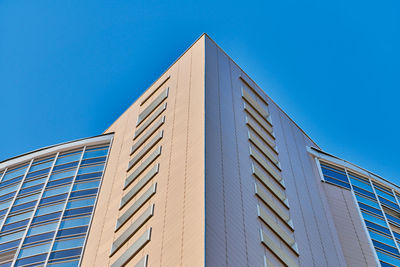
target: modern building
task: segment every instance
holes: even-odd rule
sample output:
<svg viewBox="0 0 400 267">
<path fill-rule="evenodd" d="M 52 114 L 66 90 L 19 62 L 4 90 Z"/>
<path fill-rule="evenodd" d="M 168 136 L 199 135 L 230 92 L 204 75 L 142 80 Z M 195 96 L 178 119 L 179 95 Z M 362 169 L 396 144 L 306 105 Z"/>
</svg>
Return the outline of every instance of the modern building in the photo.
<svg viewBox="0 0 400 267">
<path fill-rule="evenodd" d="M 4 161 L 0 163 L 0 266 L 133 266 L 140 267 L 211 266 L 318 266 L 400 266 L 400 187 L 351 163 L 323 152 L 266 94 L 260 87 L 206 35 L 202 36 L 172 65 L 101 135 L 41 149 Z"/>
</svg>

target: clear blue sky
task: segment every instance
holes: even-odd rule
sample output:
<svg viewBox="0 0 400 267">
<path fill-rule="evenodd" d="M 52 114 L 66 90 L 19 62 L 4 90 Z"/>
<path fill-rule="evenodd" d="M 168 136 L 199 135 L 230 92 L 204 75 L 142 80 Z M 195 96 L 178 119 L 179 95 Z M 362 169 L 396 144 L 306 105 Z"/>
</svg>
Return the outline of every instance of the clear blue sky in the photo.
<svg viewBox="0 0 400 267">
<path fill-rule="evenodd" d="M 2 0 L 0 4 L 0 91 L 1 137 L 0 160 L 45 146 L 102 133 L 201 33 L 206 32 L 278 103 L 324 150 L 362 166 L 393 181 L 400 182 L 399 100 L 400 94 L 400 2 L 396 0 L 370 1 L 308 1 L 164 1 L 80 1 L 42 0 L 32 1 Z"/>
</svg>

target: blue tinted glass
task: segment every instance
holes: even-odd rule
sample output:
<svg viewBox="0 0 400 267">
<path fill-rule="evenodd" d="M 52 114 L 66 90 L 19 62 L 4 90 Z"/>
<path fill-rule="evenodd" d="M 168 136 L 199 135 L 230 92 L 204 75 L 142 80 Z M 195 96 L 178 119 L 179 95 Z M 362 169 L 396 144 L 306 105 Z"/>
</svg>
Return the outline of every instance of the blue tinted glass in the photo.
<svg viewBox="0 0 400 267">
<path fill-rule="evenodd" d="M 34 191 L 38 191 L 42 189 L 44 184 L 41 184 L 37 185 L 27 188 L 20 190 L 19 195 L 21 195 L 29 193 L 33 193 Z"/>
<path fill-rule="evenodd" d="M 31 227 L 30 228 L 27 234 L 27 236 L 30 236 L 40 234 L 45 232 L 52 231 L 56 230 L 58 223 L 56 222 L 48 224 L 47 224 Z"/>
<path fill-rule="evenodd" d="M 327 177 L 325 176 L 324 178 L 326 182 L 327 182 L 340 186 L 345 188 L 350 189 L 350 185 L 344 182 L 330 178 L 331 177 Z"/>
<path fill-rule="evenodd" d="M 384 233 L 388 235 L 391 235 L 391 232 L 386 228 L 381 226 L 368 221 L 365 221 L 366 226 L 377 231 Z"/>
<path fill-rule="evenodd" d="M 2 263 L 1 262 L 0 267 L 11 267 L 12 262 L 8 262 L 6 263 Z"/>
<path fill-rule="evenodd" d="M 67 186 L 56 187 L 58 188 L 46 189 L 46 190 L 43 195 L 43 197 L 48 197 L 64 193 L 69 192 L 71 186 L 69 185 L 65 185 Z"/>
<path fill-rule="evenodd" d="M 67 229 L 59 230 L 57 234 L 57 237 L 68 236 L 72 235 L 83 234 L 87 232 L 88 228 L 87 226 L 83 226 L 81 227 L 71 228 Z"/>
<path fill-rule="evenodd" d="M 90 150 L 85 151 L 85 153 L 83 159 L 93 158 L 97 157 L 106 156 L 108 152 L 108 147 L 104 148 L 106 149 Z"/>
<path fill-rule="evenodd" d="M 57 213 L 53 213 L 40 216 L 36 217 L 34 217 L 32 223 L 36 224 L 42 222 L 50 220 L 58 219 L 60 217 L 61 213 L 62 212 L 55 212 Z"/>
<path fill-rule="evenodd" d="M 48 264 L 48 266 L 59 267 L 75 267 L 79 265 L 79 260 L 73 260 L 75 261 L 61 262 L 52 263 Z"/>
<path fill-rule="evenodd" d="M 4 210 L 0 210 L 0 216 L 2 216 L 6 214 L 8 210 L 9 209 L 2 209 Z"/>
<path fill-rule="evenodd" d="M 2 196 L 11 192 L 15 191 L 17 189 L 18 185 L 19 184 L 15 184 L 9 187 L 2 188 L 0 191 L 0 196 Z"/>
<path fill-rule="evenodd" d="M 35 200 L 37 200 L 40 196 L 40 194 L 38 193 L 33 195 L 32 195 L 16 199 L 14 203 L 14 205 L 17 205 L 29 202 Z"/>
<path fill-rule="evenodd" d="M 372 240 L 373 243 L 375 247 L 379 248 L 383 250 L 387 251 L 400 256 L 400 254 L 398 252 L 397 248 L 393 247 L 387 245 L 374 240 Z"/>
<path fill-rule="evenodd" d="M 52 160 L 39 164 L 31 166 L 30 170 L 29 171 L 31 172 L 39 170 L 46 168 L 51 167 L 53 162 L 54 158 Z"/>
<path fill-rule="evenodd" d="M 21 211 L 22 210 L 32 208 L 36 205 L 36 201 L 32 201 L 34 202 L 30 202 L 16 206 L 12 206 L 14 207 L 11 209 L 11 212 Z"/>
<path fill-rule="evenodd" d="M 395 217 L 388 214 L 386 214 L 387 219 L 395 223 L 396 225 L 397 223 L 400 227 L 400 219 Z"/>
<path fill-rule="evenodd" d="M 4 225 L 2 229 L 2 231 L 8 231 L 14 229 L 21 228 L 19 227 L 24 227 L 29 223 L 29 219 L 27 219 L 25 220 L 13 223 L 7 224 Z"/>
<path fill-rule="evenodd" d="M 387 227 L 387 225 L 385 221 L 381 218 L 376 217 L 364 212 L 361 212 L 364 218 L 365 219 L 369 221 L 380 225 L 384 227 Z"/>
<path fill-rule="evenodd" d="M 12 223 L 25 219 L 30 218 L 33 213 L 33 210 L 31 211 L 20 214 L 12 216 L 8 216 L 7 221 L 6 219 L 6 224 L 11 223 Z"/>
<path fill-rule="evenodd" d="M 47 187 L 51 187 L 63 184 L 68 184 L 72 182 L 73 178 L 74 177 L 69 177 L 67 178 L 61 179 L 49 182 L 47 185 Z"/>
<path fill-rule="evenodd" d="M 395 243 L 394 243 L 393 239 L 385 235 L 382 235 L 376 232 L 369 230 L 369 233 L 371 238 L 381 242 L 395 247 Z"/>
<path fill-rule="evenodd" d="M 40 171 L 31 172 L 27 174 L 26 178 L 29 178 L 41 175 L 47 175 L 50 170 L 50 168 L 46 168 L 48 169 L 38 170 Z"/>
<path fill-rule="evenodd" d="M 335 171 L 333 171 L 330 169 L 328 169 L 323 167 L 321 168 L 324 175 L 325 177 L 325 175 L 342 181 L 348 183 L 348 181 L 347 177 L 344 173 L 340 173 Z"/>
<path fill-rule="evenodd" d="M 376 189 L 376 193 L 380 196 L 381 196 L 395 203 L 396 201 L 393 195 L 394 194 L 389 194 L 378 189 Z"/>
<path fill-rule="evenodd" d="M 359 206 L 360 208 L 365 210 L 371 212 L 380 216 L 383 216 L 383 214 L 380 209 L 376 209 L 362 203 L 359 203 Z"/>
<path fill-rule="evenodd" d="M 49 206 L 41 207 L 37 209 L 36 216 L 38 216 L 54 212 L 62 210 L 65 204 L 63 202 L 58 204 Z"/>
<path fill-rule="evenodd" d="M 32 257 L 22 259 L 18 259 L 16 262 L 16 266 L 29 265 L 27 264 L 41 263 L 45 261 L 47 257 L 47 252 L 46 254 L 36 255 Z"/>
<path fill-rule="evenodd" d="M 94 173 L 79 175 L 76 177 L 76 181 L 86 180 L 93 179 L 101 178 L 102 172 L 96 172 Z"/>
<path fill-rule="evenodd" d="M 380 209 L 379 204 L 377 202 L 365 197 L 358 195 L 356 195 L 356 198 L 358 201 L 373 207 L 377 209 Z"/>
<path fill-rule="evenodd" d="M 21 181 L 23 177 L 24 176 L 19 176 L 19 177 L 3 182 L 0 184 L 0 188 L 2 188 L 11 184 L 17 183 Z"/>
<path fill-rule="evenodd" d="M 379 259 L 383 261 L 394 265 L 395 266 L 400 266 L 400 259 L 399 259 L 395 257 L 389 256 L 389 255 L 384 253 L 377 250 L 377 255 Z"/>
<path fill-rule="evenodd" d="M 19 239 L 11 242 L 0 244 L 0 251 L 2 251 L 17 247 L 19 246 L 21 240 Z"/>
<path fill-rule="evenodd" d="M 98 163 L 105 162 L 106 158 L 107 157 L 101 157 L 99 158 L 95 158 L 83 160 L 82 161 L 81 165 L 85 165 L 94 164 Z"/>
<path fill-rule="evenodd" d="M 60 240 L 55 242 L 52 250 L 54 251 L 58 250 L 69 249 L 73 248 L 82 247 L 84 243 L 85 237 L 79 237 L 81 238 L 68 239 Z"/>
<path fill-rule="evenodd" d="M 65 217 L 75 216 L 79 215 L 83 215 L 88 213 L 90 214 L 92 212 L 93 208 L 93 206 L 91 207 L 78 208 L 76 209 L 66 210 L 64 214 Z"/>
<path fill-rule="evenodd" d="M 90 189 L 79 191 L 72 192 L 70 196 L 71 196 L 71 198 L 83 196 L 94 195 L 96 195 L 98 190 L 97 188 L 93 189 Z"/>
<path fill-rule="evenodd" d="M 15 191 L 4 195 L 0 197 L 0 201 L 3 201 L 8 199 L 13 198 L 16 192 Z M 0 203 L 1 207 L 0 209 L 3 209 L 4 208 L 3 203 L 1 205 Z"/>
<path fill-rule="evenodd" d="M 104 166 L 102 163 L 101 165 L 97 165 L 93 166 L 83 167 L 79 169 L 78 174 L 83 174 L 95 172 L 99 172 L 103 171 Z"/>
<path fill-rule="evenodd" d="M 33 236 L 27 237 L 26 237 L 24 241 L 24 245 L 30 244 L 33 243 L 47 241 L 51 241 L 54 236 L 55 232 L 53 231 L 54 232 L 49 232 Z"/>
<path fill-rule="evenodd" d="M 63 170 L 69 168 L 76 167 L 78 165 L 78 161 L 74 161 L 76 162 L 65 163 L 67 164 L 58 165 L 53 168 L 53 171 L 58 171 Z"/>
<path fill-rule="evenodd" d="M 68 257 L 77 256 L 81 254 L 82 248 L 77 248 L 73 249 L 59 251 L 56 251 L 51 253 L 49 259 L 53 259 L 62 258 Z"/>
<path fill-rule="evenodd" d="M 7 200 L 9 201 L 2 202 L 0 205 L 0 210 L 5 209 L 3 208 L 8 208 L 10 206 L 11 202 L 11 200 Z"/>
<path fill-rule="evenodd" d="M 59 156 L 56 163 L 58 165 L 75 161 L 79 161 L 81 157 L 81 152 L 77 152 L 79 153 L 75 153 L 63 156 Z"/>
<path fill-rule="evenodd" d="M 2 180 L 3 181 L 1 182 L 6 181 L 21 175 L 24 175 L 27 167 L 27 165 L 20 167 L 16 169 L 11 170 L 7 170 L 7 171 Z"/>
<path fill-rule="evenodd" d="M 82 190 L 84 189 L 95 188 L 99 187 L 100 181 L 101 180 L 99 180 L 89 181 L 91 182 L 80 183 L 74 184 L 72 191 Z"/>
<path fill-rule="evenodd" d="M 18 257 L 19 258 L 27 257 L 32 256 L 38 254 L 44 253 L 49 251 L 51 244 L 50 242 L 36 246 L 24 248 L 22 248 Z"/>
<path fill-rule="evenodd" d="M 74 169 L 63 172 L 56 173 L 52 172 L 54 173 L 50 176 L 49 181 L 57 180 L 63 178 L 69 177 L 73 177 L 74 176 L 76 172 L 76 168 L 74 168 Z"/>
<path fill-rule="evenodd" d="M 67 198 L 68 194 L 69 193 L 65 193 L 63 194 L 50 197 L 44 198 L 40 201 L 40 205 L 53 202 L 64 200 Z"/>
<path fill-rule="evenodd" d="M 41 178 L 29 181 L 25 181 L 22 186 L 22 188 L 25 188 L 40 184 L 44 183 L 46 181 L 47 177 L 43 177 Z"/>
<path fill-rule="evenodd" d="M 12 233 L 8 233 L 2 236 L 0 236 L 0 243 L 3 243 L 18 239 L 22 238 L 23 235 L 25 231 L 20 231 L 18 232 Z"/>
<path fill-rule="evenodd" d="M 82 207 L 88 206 L 92 206 L 93 205 L 95 201 L 95 197 L 93 197 L 91 198 L 80 199 L 73 201 L 69 201 L 67 205 L 66 209 L 72 209 Z"/>
<path fill-rule="evenodd" d="M 367 191 L 363 189 L 359 188 L 355 186 L 353 186 L 354 191 L 358 193 L 369 197 L 373 199 L 376 199 L 375 194 Z"/>
<path fill-rule="evenodd" d="M 393 265 L 389 264 L 382 261 L 380 261 L 380 263 L 381 267 L 396 267 Z"/>
<path fill-rule="evenodd" d="M 394 209 L 400 211 L 398 205 L 379 196 L 380 197 L 378 197 L 381 203 L 382 204 Z"/>
<path fill-rule="evenodd" d="M 90 216 L 83 216 L 85 217 L 81 217 L 65 220 L 65 219 L 61 222 L 60 227 L 60 229 L 75 227 L 80 226 L 88 225 L 90 221 Z"/>
<path fill-rule="evenodd" d="M 371 192 L 373 191 L 372 186 L 371 188 L 370 184 L 365 183 L 356 179 L 350 179 L 352 184 L 353 185 L 354 185 L 361 188 Z"/>
</svg>

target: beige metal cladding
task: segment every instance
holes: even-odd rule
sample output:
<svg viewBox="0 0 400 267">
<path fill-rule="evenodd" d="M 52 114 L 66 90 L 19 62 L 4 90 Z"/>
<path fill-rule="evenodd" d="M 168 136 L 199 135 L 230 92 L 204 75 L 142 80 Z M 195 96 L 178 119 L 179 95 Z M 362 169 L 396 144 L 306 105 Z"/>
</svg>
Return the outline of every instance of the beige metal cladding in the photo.
<svg viewBox="0 0 400 267">
<path fill-rule="evenodd" d="M 104 178 L 81 266 L 135 266 L 139 267 L 152 266 L 204 266 L 204 248 L 205 210 L 204 189 L 204 97 L 205 35 L 187 51 L 125 112 L 110 127 L 106 132 L 114 132 L 114 140 Z"/>
</svg>

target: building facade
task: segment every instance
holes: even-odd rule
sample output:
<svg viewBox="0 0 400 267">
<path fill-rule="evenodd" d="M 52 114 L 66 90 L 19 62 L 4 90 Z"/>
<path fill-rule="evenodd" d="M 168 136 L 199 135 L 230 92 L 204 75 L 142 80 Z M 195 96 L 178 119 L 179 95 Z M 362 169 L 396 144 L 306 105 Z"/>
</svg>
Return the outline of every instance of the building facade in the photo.
<svg viewBox="0 0 400 267">
<path fill-rule="evenodd" d="M 138 266 L 335 266 L 400 266 L 400 188 L 382 178 L 348 162 L 323 152 L 242 70 L 207 35 L 203 35 L 100 136 L 88 138 L 34 151 L 0 163 L 0 266 Z"/>
</svg>

